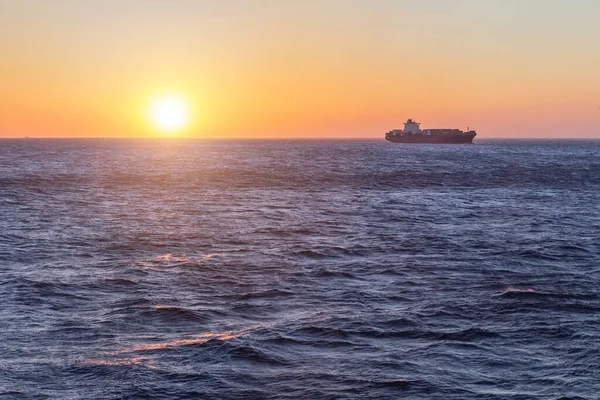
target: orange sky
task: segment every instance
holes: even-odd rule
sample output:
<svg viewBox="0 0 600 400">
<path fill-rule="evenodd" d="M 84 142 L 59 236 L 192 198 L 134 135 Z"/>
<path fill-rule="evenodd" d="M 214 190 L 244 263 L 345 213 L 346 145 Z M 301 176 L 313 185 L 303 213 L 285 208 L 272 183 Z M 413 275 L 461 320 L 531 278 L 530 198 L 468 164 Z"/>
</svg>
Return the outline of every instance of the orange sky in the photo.
<svg viewBox="0 0 600 400">
<path fill-rule="evenodd" d="M 193 120 L 181 136 L 216 138 L 251 137 L 348 137 L 383 138 L 384 132 L 401 126 L 407 118 L 416 118 L 425 127 L 476 128 L 480 137 L 600 137 L 600 23 L 600 3 L 595 0 L 526 0 L 511 2 L 500 0 L 359 0 L 297 1 L 107 0 L 0 0 L 0 137 L 161 136 L 149 121 L 147 111 L 150 100 L 161 93 L 177 93 L 190 101 Z"/>
</svg>

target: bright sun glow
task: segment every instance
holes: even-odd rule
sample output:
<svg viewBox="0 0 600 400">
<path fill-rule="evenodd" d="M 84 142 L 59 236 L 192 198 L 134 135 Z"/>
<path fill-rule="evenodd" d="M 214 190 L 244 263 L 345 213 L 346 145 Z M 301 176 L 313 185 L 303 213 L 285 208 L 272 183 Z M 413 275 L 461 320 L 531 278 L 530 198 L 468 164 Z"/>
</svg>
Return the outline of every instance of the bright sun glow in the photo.
<svg viewBox="0 0 600 400">
<path fill-rule="evenodd" d="M 183 98 L 173 95 L 158 96 L 151 104 L 150 109 L 150 117 L 155 127 L 160 130 L 166 132 L 175 132 L 185 128 L 189 121 L 189 105 Z"/>
</svg>

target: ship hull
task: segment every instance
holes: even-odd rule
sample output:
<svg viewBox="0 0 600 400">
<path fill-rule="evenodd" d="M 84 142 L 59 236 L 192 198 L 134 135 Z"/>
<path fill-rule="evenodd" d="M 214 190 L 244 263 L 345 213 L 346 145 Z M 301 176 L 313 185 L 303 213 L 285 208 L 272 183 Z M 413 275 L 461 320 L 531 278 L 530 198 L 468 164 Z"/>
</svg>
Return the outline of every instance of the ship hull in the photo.
<svg viewBox="0 0 600 400">
<path fill-rule="evenodd" d="M 442 136 L 409 135 L 390 135 L 386 137 L 386 140 L 396 143 L 404 143 L 409 144 L 413 143 L 415 144 L 419 143 L 436 144 L 472 144 L 475 135 L 464 135 Z"/>
</svg>

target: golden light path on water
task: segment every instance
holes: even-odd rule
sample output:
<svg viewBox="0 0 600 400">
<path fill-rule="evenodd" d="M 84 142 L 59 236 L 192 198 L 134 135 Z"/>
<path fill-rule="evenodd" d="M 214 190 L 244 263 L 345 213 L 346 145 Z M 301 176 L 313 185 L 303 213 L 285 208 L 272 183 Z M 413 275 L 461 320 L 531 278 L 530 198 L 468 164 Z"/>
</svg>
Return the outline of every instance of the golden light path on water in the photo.
<svg viewBox="0 0 600 400">
<path fill-rule="evenodd" d="M 241 329 L 212 332 L 208 332 L 155 343 L 144 343 L 138 344 L 130 348 L 126 348 L 118 351 L 105 353 L 108 359 L 91 359 L 85 360 L 85 364 L 111 366 L 131 366 L 136 365 L 146 367 L 152 369 L 158 369 L 151 356 L 125 356 L 128 354 L 140 352 L 161 350 L 176 347 L 203 344 L 211 340 L 226 341 L 236 339 L 244 334 L 265 326 L 263 325 L 257 325 Z M 169 306 L 156 306 L 153 308 L 169 308 Z"/>
<path fill-rule="evenodd" d="M 164 269 L 165 268 L 192 267 L 202 267 L 203 264 L 218 256 L 218 254 L 213 253 L 190 256 L 186 255 L 179 255 L 168 253 L 161 255 L 136 261 L 135 267 L 143 269 L 148 268 Z"/>
<path fill-rule="evenodd" d="M 128 353 L 142 351 L 148 351 L 165 349 L 166 348 L 206 343 L 210 340 L 216 340 L 225 341 L 234 339 L 239 337 L 243 334 L 256 328 L 246 328 L 239 330 L 231 330 L 219 332 L 208 332 L 192 336 L 188 338 L 171 340 L 165 342 L 141 344 L 136 346 L 131 349 L 122 351 L 122 353 Z"/>
</svg>

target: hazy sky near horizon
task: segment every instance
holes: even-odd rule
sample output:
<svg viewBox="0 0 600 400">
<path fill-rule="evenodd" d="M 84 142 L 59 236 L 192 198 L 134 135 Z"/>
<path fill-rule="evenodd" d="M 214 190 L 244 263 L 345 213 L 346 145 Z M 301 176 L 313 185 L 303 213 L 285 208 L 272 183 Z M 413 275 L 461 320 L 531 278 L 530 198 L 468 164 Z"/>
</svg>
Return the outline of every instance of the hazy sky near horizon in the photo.
<svg viewBox="0 0 600 400">
<path fill-rule="evenodd" d="M 186 135 L 201 137 L 382 137 L 385 131 L 402 126 L 407 117 L 417 119 L 426 127 L 474 127 L 482 137 L 600 137 L 600 0 L 279 0 L 0 0 L 0 136 L 145 136 L 157 134 L 147 119 L 149 99 L 161 93 L 177 93 L 190 100 L 192 121 Z"/>
</svg>

